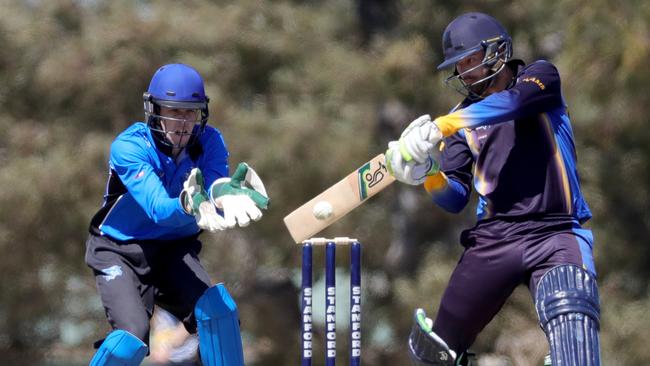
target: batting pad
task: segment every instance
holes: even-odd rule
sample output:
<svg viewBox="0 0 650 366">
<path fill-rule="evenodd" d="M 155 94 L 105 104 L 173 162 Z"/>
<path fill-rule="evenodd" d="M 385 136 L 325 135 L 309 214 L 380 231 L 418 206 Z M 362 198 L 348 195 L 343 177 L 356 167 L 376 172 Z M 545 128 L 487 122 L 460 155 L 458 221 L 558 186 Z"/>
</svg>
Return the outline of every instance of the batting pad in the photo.
<svg viewBox="0 0 650 366">
<path fill-rule="evenodd" d="M 115 330 L 109 334 L 99 348 L 91 361 L 89 366 L 139 366 L 142 361 L 146 356 L 148 348 L 143 341 L 138 338 L 127 331 L 123 330 Z"/>
<path fill-rule="evenodd" d="M 536 308 L 540 319 L 540 323 L 548 338 L 550 347 L 550 357 L 553 365 L 565 365 L 596 366 L 600 365 L 599 330 L 599 322 L 600 310 L 598 290 L 595 276 L 587 271 L 575 265 L 561 265 L 550 270 L 542 277 L 537 287 L 536 296 Z"/>
<path fill-rule="evenodd" d="M 218 284 L 206 290 L 206 291 L 199 299 L 195 307 L 195 313 L 198 326 L 200 354 L 204 366 L 244 366 L 242 345 L 239 324 L 239 317 L 236 304 L 223 284 Z"/>
</svg>

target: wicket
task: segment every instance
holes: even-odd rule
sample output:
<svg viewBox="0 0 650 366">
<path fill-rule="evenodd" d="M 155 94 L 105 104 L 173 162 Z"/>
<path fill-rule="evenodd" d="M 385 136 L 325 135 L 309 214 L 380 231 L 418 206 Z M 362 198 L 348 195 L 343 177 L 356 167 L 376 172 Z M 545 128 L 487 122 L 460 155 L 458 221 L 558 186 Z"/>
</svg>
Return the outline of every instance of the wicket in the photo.
<svg viewBox="0 0 650 366">
<path fill-rule="evenodd" d="M 313 338 L 312 329 L 312 245 L 326 245 L 326 257 L 325 273 L 326 289 L 325 298 L 326 338 L 325 361 L 326 366 L 334 366 L 336 355 L 336 291 L 335 276 L 336 262 L 335 258 L 336 250 L 336 245 L 350 245 L 350 366 L 360 366 L 361 345 L 361 243 L 355 239 L 337 237 L 333 239 L 317 238 L 312 238 L 304 241 L 302 245 L 302 323 L 301 345 L 302 353 L 302 366 L 311 366 Z"/>
</svg>

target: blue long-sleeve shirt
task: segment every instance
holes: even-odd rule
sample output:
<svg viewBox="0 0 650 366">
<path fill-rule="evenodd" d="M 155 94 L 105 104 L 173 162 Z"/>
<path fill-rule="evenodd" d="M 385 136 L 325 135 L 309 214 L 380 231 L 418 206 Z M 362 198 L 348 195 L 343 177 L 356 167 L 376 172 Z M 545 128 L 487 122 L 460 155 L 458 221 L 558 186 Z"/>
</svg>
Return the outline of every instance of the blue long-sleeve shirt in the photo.
<svg viewBox="0 0 650 366">
<path fill-rule="evenodd" d="M 466 99 L 452 112 L 435 120 L 445 137 L 439 165 L 449 181 L 443 189 L 431 192 L 433 201 L 451 212 L 459 212 L 466 206 L 472 186 L 480 194 L 476 212 L 479 220 L 495 217 L 520 217 L 555 214 L 570 215 L 581 223 L 591 218 L 591 213 L 581 193 L 572 130 L 565 101 L 562 95 L 560 77 L 556 67 L 547 61 L 537 61 L 527 66 L 519 65 L 516 74 L 516 82 L 512 87 L 477 101 Z"/>
<path fill-rule="evenodd" d="M 220 132 L 214 128 L 207 125 L 197 145 L 187 149 L 178 161 L 163 152 L 156 143 L 149 128 L 143 123 L 139 122 L 134 124 L 117 136 L 111 145 L 109 163 L 109 176 L 102 206 L 91 222 L 91 232 L 106 235 L 118 241 L 141 240 L 169 240 L 192 235 L 199 232 L 195 218 L 184 211 L 178 198 L 191 169 L 197 167 L 201 169 L 207 188 L 218 178 L 228 176 L 228 152 Z"/>
</svg>

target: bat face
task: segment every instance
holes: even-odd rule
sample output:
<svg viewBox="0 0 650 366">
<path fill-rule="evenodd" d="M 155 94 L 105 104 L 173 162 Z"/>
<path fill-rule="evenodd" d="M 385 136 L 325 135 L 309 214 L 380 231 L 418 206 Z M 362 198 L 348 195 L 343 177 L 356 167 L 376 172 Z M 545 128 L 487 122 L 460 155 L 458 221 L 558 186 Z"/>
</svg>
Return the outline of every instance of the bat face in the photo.
<svg viewBox="0 0 650 366">
<path fill-rule="evenodd" d="M 292 237 L 296 243 L 300 243 L 337 221 L 366 200 L 381 191 L 396 180 L 389 174 L 386 167 L 384 154 L 380 154 L 326 190 L 285 217 L 284 221 Z"/>
</svg>

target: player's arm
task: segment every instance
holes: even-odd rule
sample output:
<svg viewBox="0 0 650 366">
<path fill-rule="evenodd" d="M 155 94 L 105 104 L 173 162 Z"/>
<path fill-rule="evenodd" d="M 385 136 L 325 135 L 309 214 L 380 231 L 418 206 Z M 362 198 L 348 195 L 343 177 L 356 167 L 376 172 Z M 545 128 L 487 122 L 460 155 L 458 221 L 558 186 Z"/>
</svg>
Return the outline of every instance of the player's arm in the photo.
<svg viewBox="0 0 650 366">
<path fill-rule="evenodd" d="M 512 88 L 493 94 L 478 102 L 444 116 L 439 117 L 434 120 L 435 125 L 439 128 L 443 136 L 449 136 L 463 128 L 475 128 L 479 126 L 495 124 L 516 119 L 524 116 L 540 114 L 549 109 L 563 105 L 559 73 L 553 64 L 546 61 L 538 61 L 531 64 L 518 76 L 516 84 Z"/>
<path fill-rule="evenodd" d="M 240 163 L 236 168 L 233 176 L 229 178 L 228 151 L 221 135 L 215 128 L 211 130 L 206 130 L 206 134 L 210 133 L 204 144 L 204 153 L 201 161 L 199 165 L 204 175 L 206 186 L 212 200 L 217 200 L 219 194 L 238 195 L 242 195 L 250 197 L 259 208 L 266 209 L 269 201 L 267 193 L 263 183 L 255 170 L 246 163 Z M 224 185 L 227 181 L 228 185 Z"/>
<path fill-rule="evenodd" d="M 480 101 L 437 118 L 432 121 L 429 115 L 423 115 L 409 124 L 400 137 L 400 152 L 404 160 L 408 162 L 413 160 L 419 163 L 425 162 L 427 156 L 436 146 L 442 138 L 452 135 L 463 128 L 475 128 L 481 126 L 495 124 L 512 120 L 525 116 L 536 115 L 564 105 L 561 92 L 559 75 L 556 68 L 551 63 L 544 61 L 539 61 L 530 65 L 518 76 L 516 84 L 511 88 L 491 95 Z"/>
<path fill-rule="evenodd" d="M 439 162 L 441 170 L 440 174 L 433 175 L 427 178 L 424 183 L 424 187 L 431 195 L 432 201 L 442 208 L 449 212 L 456 213 L 460 212 L 467 205 L 471 191 L 472 172 L 473 158 L 470 150 L 464 138 L 459 132 L 454 135 L 444 139 L 444 144 L 440 155 Z"/>
<path fill-rule="evenodd" d="M 181 226 L 190 223 L 194 220 L 192 216 L 186 213 L 182 207 L 178 198 L 170 196 L 154 170 L 149 157 L 144 149 L 133 141 L 117 139 L 111 146 L 110 157 L 110 165 L 134 199 L 142 208 L 149 218 L 157 224 L 164 226 Z"/>
<path fill-rule="evenodd" d="M 229 152 L 221 134 L 215 129 L 207 126 L 201 144 L 203 152 L 199 161 L 198 165 L 202 172 L 205 180 L 206 187 L 210 187 L 217 179 L 227 177 L 229 176 Z"/>
<path fill-rule="evenodd" d="M 228 174 L 229 168 L 228 160 L 229 154 L 220 132 L 212 127 L 205 131 L 206 135 L 202 143 L 203 153 L 199 165 L 205 178 L 205 186 L 209 199 L 216 207 L 222 211 L 227 227 L 232 227 L 236 224 L 242 227 L 247 226 L 251 220 L 256 221 L 262 217 L 261 209 L 267 209 L 269 200 L 264 185 L 254 169 L 244 163 L 240 163 L 230 178 Z"/>
</svg>

